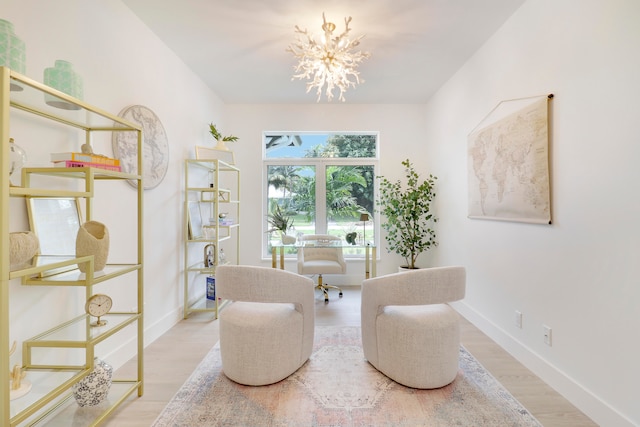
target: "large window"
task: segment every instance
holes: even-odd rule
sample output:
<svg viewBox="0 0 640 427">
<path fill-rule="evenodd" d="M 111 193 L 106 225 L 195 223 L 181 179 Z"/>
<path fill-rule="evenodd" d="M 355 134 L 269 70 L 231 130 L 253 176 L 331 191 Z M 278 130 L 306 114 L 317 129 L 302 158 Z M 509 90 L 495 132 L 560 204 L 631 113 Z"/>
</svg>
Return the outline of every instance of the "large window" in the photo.
<svg viewBox="0 0 640 427">
<path fill-rule="evenodd" d="M 375 194 L 374 181 L 377 171 L 378 133 L 300 133 L 264 132 L 264 169 L 266 202 L 264 206 L 264 218 L 278 211 L 290 217 L 293 223 L 292 228 L 287 234 L 296 237 L 301 234 L 330 234 L 339 236 L 344 240 L 349 233 L 358 244 L 375 243 L 376 237 L 373 219 Z M 272 242 L 280 241 L 281 237 L 278 231 L 269 231 L 269 226 L 265 219 L 266 242 L 265 251 L 270 251 Z M 346 255 L 360 256 L 361 251 L 345 252 Z M 370 220 L 362 222 L 364 213 Z"/>
</svg>

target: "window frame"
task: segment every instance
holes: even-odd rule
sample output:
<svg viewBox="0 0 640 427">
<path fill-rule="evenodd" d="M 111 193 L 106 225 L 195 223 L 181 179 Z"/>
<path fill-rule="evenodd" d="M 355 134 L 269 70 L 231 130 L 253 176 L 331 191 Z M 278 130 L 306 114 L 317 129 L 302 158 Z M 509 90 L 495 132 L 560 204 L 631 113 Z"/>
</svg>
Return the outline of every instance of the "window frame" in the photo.
<svg viewBox="0 0 640 427">
<path fill-rule="evenodd" d="M 380 135 L 378 131 L 368 132 L 364 131 L 324 132 L 309 132 L 289 131 L 283 132 L 263 131 L 262 136 L 262 205 L 261 211 L 263 220 L 261 228 L 262 232 L 262 253 L 263 259 L 271 258 L 271 254 L 268 250 L 268 225 L 266 220 L 268 212 L 268 170 L 270 166 L 314 166 L 316 177 L 316 214 L 315 221 L 317 234 L 323 234 L 327 232 L 326 187 L 326 171 L 328 166 L 373 166 L 374 180 L 373 197 L 374 201 L 378 199 L 378 181 L 375 177 L 379 176 L 379 159 Z M 375 157 L 361 157 L 357 158 L 339 157 L 275 157 L 267 158 L 265 139 L 266 134 L 301 135 L 375 135 Z M 374 229 L 374 246 L 379 246 L 380 229 L 378 220 L 379 216 L 374 203 L 373 216 L 372 220 Z M 286 254 L 285 258 L 294 258 L 296 254 Z M 350 257 L 354 259 L 362 259 L 365 255 Z"/>
</svg>

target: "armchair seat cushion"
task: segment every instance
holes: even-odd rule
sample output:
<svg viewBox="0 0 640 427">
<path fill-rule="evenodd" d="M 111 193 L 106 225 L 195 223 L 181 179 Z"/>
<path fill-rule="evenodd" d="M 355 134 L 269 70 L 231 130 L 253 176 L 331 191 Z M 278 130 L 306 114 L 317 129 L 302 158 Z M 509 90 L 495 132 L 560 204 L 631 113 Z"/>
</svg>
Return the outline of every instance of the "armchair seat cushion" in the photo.
<svg viewBox="0 0 640 427">
<path fill-rule="evenodd" d="M 386 306 L 376 319 L 376 329 L 378 344 L 378 370 L 396 381 L 409 387 L 429 389 L 441 387 L 450 383 L 455 379 L 458 371 L 459 336 L 459 324 L 458 314 L 446 304 L 416 306 Z"/>
<path fill-rule="evenodd" d="M 296 309 L 294 304 L 283 303 L 234 302 L 220 313 L 220 340 L 222 363 L 225 375 L 233 381 L 247 385 L 262 385 L 275 383 L 289 376 L 291 372 L 299 367 L 304 359 L 301 354 L 303 338 L 303 315 Z"/>
</svg>

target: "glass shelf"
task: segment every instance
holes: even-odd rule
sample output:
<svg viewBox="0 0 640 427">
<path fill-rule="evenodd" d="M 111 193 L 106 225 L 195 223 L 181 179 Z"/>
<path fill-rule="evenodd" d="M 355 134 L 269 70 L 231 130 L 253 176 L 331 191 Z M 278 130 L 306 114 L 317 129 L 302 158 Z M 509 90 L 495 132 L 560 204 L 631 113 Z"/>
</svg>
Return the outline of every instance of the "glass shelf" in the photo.
<svg viewBox="0 0 640 427">
<path fill-rule="evenodd" d="M 124 180 L 136 179 L 140 178 L 138 175 L 92 167 L 83 166 L 83 167 L 62 168 L 60 167 L 33 167 L 23 168 L 24 172 L 28 174 L 34 174 L 65 177 L 72 178 L 82 178 L 90 176 L 94 179 L 99 180 L 111 179 Z"/>
<path fill-rule="evenodd" d="M 70 270 L 74 264 L 89 261 L 89 257 L 78 258 L 69 256 L 55 256 L 37 255 L 20 266 L 22 267 L 11 271 L 9 278 L 12 279 L 28 276 L 39 275 L 47 271 L 63 269 Z"/>
<path fill-rule="evenodd" d="M 87 130 L 107 130 L 111 129 L 136 131 L 141 130 L 140 126 L 129 122 L 124 119 L 106 112 L 83 102 L 66 94 L 29 78 L 10 69 L 11 83 L 19 86 L 24 90 L 18 91 L 11 91 L 11 98 L 10 103 L 12 107 L 75 127 Z M 75 109 L 69 110 L 53 107 L 45 103 L 45 94 L 53 97 L 68 104 L 73 105 Z"/>
<path fill-rule="evenodd" d="M 199 272 L 205 274 L 207 273 L 214 274 L 216 266 L 206 267 L 205 268 L 204 262 L 199 262 L 192 265 L 188 266 L 188 271 L 197 272 Z"/>
<path fill-rule="evenodd" d="M 191 313 L 196 312 L 215 312 L 220 310 L 230 302 L 228 300 L 224 300 L 218 299 L 216 307 L 216 301 L 212 300 L 206 298 L 206 296 L 202 296 L 189 306 L 189 310 Z M 217 318 L 217 312 L 216 315 Z"/>
<path fill-rule="evenodd" d="M 27 419 L 30 426 L 63 427 L 86 427 L 94 425 L 104 419 L 112 412 L 116 409 L 117 405 L 122 402 L 141 386 L 141 383 L 135 380 L 118 379 L 114 379 L 107 397 L 100 405 L 81 407 L 77 405 L 71 392 L 64 394 L 50 405 Z"/>
<path fill-rule="evenodd" d="M 216 159 L 187 159 L 186 161 L 192 166 L 199 167 L 207 170 L 211 170 L 216 169 L 220 171 L 234 171 L 239 172 L 239 168 L 229 164 L 224 161 Z"/>
<path fill-rule="evenodd" d="M 26 371 L 27 373 L 25 380 L 31 383 L 32 388 L 27 394 L 10 402 L 10 412 L 12 418 L 21 413 L 20 418 L 24 418 L 25 411 L 32 412 L 37 410 L 62 393 L 72 384 L 89 371 L 88 369 L 76 369 L 78 370 L 56 371 Z M 15 422 L 20 422 L 16 418 Z M 13 425 L 14 419 L 11 420 Z"/>
<path fill-rule="evenodd" d="M 90 326 L 96 319 L 86 314 L 80 316 L 49 330 L 42 333 L 28 340 L 24 341 L 25 348 L 38 347 L 55 347 L 78 348 L 96 344 L 112 335 L 141 317 L 139 313 L 109 313 L 99 319 L 104 320 L 108 323 L 101 326 Z"/>
<path fill-rule="evenodd" d="M 47 176 L 53 176 L 63 178 L 71 178 L 85 181 L 84 190 L 63 190 L 35 187 L 27 185 L 23 187 L 10 187 L 10 195 L 14 197 L 23 197 L 27 196 L 36 197 L 92 197 L 94 192 L 87 189 L 94 187 L 88 184 L 94 180 L 138 180 L 142 177 L 139 175 L 107 170 L 91 167 L 63 168 L 55 167 L 26 167 L 22 169 L 23 176 L 22 180 L 23 184 L 30 181 L 32 175 Z"/>
<path fill-rule="evenodd" d="M 74 269 L 44 277 L 23 276 L 22 284 L 30 286 L 88 286 L 86 274 L 75 268 Z M 139 270 L 142 266 L 139 264 L 107 264 L 103 270 L 93 273 L 93 280 L 88 283 L 96 284 L 133 271 Z M 34 262 L 44 262 L 40 267 L 46 266 L 48 261 L 50 263 L 55 259 L 64 257 L 46 256 L 39 255 L 34 258 L 39 258 Z M 64 264 L 68 266 L 76 264 L 80 258 L 71 258 Z M 50 271 L 54 268 L 45 268 L 45 271 Z"/>
</svg>

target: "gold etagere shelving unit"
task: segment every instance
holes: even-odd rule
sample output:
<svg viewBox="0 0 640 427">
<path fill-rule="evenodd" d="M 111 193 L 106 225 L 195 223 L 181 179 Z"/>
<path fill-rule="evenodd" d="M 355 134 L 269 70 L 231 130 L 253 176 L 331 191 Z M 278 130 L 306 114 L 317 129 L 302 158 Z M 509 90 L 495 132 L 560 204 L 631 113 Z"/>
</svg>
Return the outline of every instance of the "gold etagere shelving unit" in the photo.
<svg viewBox="0 0 640 427">
<path fill-rule="evenodd" d="M 134 378 L 114 378 L 108 398 L 109 406 L 94 414 L 88 425 L 94 426 L 102 422 L 123 402 L 136 391 L 139 397 L 143 394 L 143 221 L 143 184 L 142 180 L 143 152 L 141 127 L 42 84 L 4 67 L 0 67 L 0 144 L 1 148 L 0 179 L 0 277 L 0 425 L 9 427 L 47 425 L 54 416 L 59 416 L 62 408 L 73 405 L 71 387 L 91 372 L 93 368 L 95 346 L 122 331 L 129 325 L 136 325 L 137 372 Z M 136 262 L 129 264 L 109 264 L 98 277 L 93 272 L 93 256 L 82 257 L 37 255 L 27 264 L 14 271 L 9 270 L 10 198 L 65 197 L 77 198 L 85 202 L 86 221 L 93 219 L 94 182 L 108 180 L 137 182 L 137 206 L 129 208 L 137 214 L 137 235 L 131 238 L 137 242 Z M 137 306 L 129 312 L 111 312 L 103 317 L 108 320 L 107 327 L 91 328 L 89 315 L 77 316 L 59 324 L 48 325 L 45 317 L 33 320 L 43 324 L 43 331 L 32 338 L 22 339 L 22 367 L 33 387 L 28 394 L 15 400 L 10 399 L 10 308 L 12 300 L 10 281 L 19 279 L 22 286 L 43 286 L 52 287 L 69 286 L 84 287 L 87 299 L 93 294 L 93 286 L 125 274 L 135 274 Z M 21 186 L 15 187 L 10 184 L 9 163 L 11 113 L 13 109 L 68 127 L 83 130 L 88 144 L 94 132 L 135 132 L 137 139 L 137 174 L 90 168 L 26 167 L 22 169 Z M 84 352 L 84 364 L 67 364 L 35 362 L 32 357 L 34 350 L 38 348 L 72 350 L 79 349 Z M 76 189 L 35 186 L 33 178 L 42 176 L 71 179 L 77 182 Z M 71 111 L 52 107 L 43 102 L 47 95 L 74 106 Z M 84 275 L 76 268 L 78 264 L 86 264 Z"/>
<path fill-rule="evenodd" d="M 216 267 L 224 263 L 239 263 L 239 232 L 240 200 L 239 196 L 240 184 L 240 171 L 236 166 L 217 159 L 186 159 L 185 163 L 184 246 L 184 319 L 188 318 L 192 313 L 203 312 L 212 312 L 215 319 L 227 301 L 206 299 L 205 281 L 200 280 L 202 286 L 197 286 L 190 292 L 190 280 L 193 274 L 204 276 L 208 275 L 215 276 Z M 197 221 L 190 222 L 190 203 L 197 203 L 199 208 L 203 205 L 210 218 L 202 218 L 203 231 L 191 229 Z M 216 252 L 213 257 L 213 265 L 205 265 L 202 247 L 213 243 Z M 233 212 L 234 224 L 222 225 L 218 220 L 224 206 Z M 223 262 L 219 257 L 219 252 L 227 240 L 231 243 L 226 250 L 234 249 L 235 254 L 228 254 L 231 258 Z M 192 257 L 193 253 L 200 255 L 198 261 L 193 264 Z M 210 222 L 211 217 L 214 221 Z"/>
</svg>

